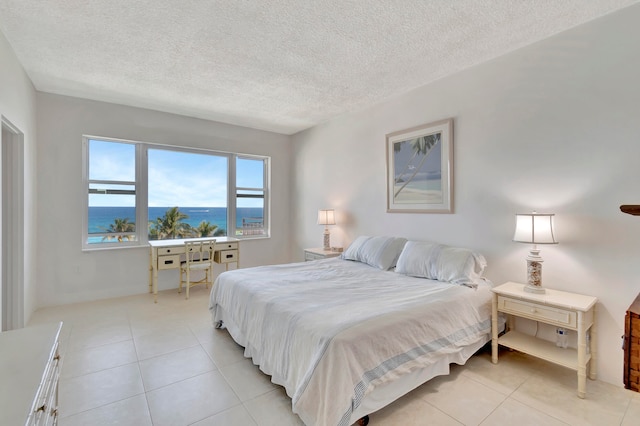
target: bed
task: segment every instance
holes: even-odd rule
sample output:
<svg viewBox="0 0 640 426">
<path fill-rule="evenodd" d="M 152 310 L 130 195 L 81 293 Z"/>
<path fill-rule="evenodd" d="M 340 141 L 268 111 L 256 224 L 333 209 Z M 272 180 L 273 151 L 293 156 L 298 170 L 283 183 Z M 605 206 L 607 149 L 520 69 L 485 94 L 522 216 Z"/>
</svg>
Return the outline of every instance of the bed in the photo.
<svg viewBox="0 0 640 426">
<path fill-rule="evenodd" d="M 378 410 L 433 377 L 448 373 L 450 363 L 463 364 L 490 339 L 491 285 L 482 276 L 486 263 L 482 256 L 471 251 L 427 242 L 408 241 L 402 238 L 361 236 L 338 258 L 234 270 L 220 274 L 212 288 L 209 307 L 215 327 L 226 328 L 234 340 L 245 349 L 244 354 L 277 384 L 283 386 L 292 401 L 292 409 L 306 425 L 350 425 L 366 415 Z"/>
</svg>

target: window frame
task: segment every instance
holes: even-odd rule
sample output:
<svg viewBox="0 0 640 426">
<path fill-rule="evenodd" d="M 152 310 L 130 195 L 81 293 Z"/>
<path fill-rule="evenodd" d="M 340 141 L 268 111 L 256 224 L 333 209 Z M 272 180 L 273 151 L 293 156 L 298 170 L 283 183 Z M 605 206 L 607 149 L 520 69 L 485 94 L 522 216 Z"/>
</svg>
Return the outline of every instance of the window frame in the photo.
<svg viewBox="0 0 640 426">
<path fill-rule="evenodd" d="M 116 138 L 88 135 L 82 135 L 82 189 L 83 197 L 82 230 L 82 250 L 87 251 L 145 247 L 149 244 L 148 215 L 148 149 L 155 149 L 225 157 L 227 161 L 227 237 L 243 240 L 250 239 L 262 239 L 271 237 L 270 216 L 270 193 L 271 175 L 270 171 L 271 157 L 260 155 L 229 152 L 207 149 L 120 139 Z M 89 213 L 89 186 L 93 183 L 134 185 L 135 190 L 136 228 L 134 241 L 91 243 L 87 242 L 90 235 L 88 231 Z M 135 182 L 123 181 L 89 180 L 89 165 L 90 159 L 89 140 L 97 140 L 104 142 L 122 143 L 135 145 Z M 237 204 L 236 199 L 238 189 L 264 190 L 263 225 L 265 229 L 264 235 L 236 235 Z M 240 188 L 236 186 L 237 177 L 236 162 L 237 158 L 263 161 L 263 182 L 264 188 Z"/>
<path fill-rule="evenodd" d="M 236 215 L 237 211 L 237 205 L 238 191 L 262 191 L 264 203 L 263 212 L 263 222 L 264 234 L 250 235 L 237 235 L 237 232 L 234 236 L 238 238 L 249 239 L 270 238 L 270 208 L 267 208 L 267 200 L 269 199 L 270 179 L 270 173 L 268 173 L 269 165 L 269 160 L 263 156 L 243 154 L 238 154 L 234 157 L 233 162 L 234 176 L 237 176 L 236 165 L 238 159 L 255 160 L 263 160 L 263 188 L 253 187 L 237 187 L 235 179 L 230 188 L 233 186 L 234 193 L 229 198 L 233 198 L 234 206 L 233 214 Z M 237 217 L 234 217 L 234 224 L 237 224 Z"/>
</svg>

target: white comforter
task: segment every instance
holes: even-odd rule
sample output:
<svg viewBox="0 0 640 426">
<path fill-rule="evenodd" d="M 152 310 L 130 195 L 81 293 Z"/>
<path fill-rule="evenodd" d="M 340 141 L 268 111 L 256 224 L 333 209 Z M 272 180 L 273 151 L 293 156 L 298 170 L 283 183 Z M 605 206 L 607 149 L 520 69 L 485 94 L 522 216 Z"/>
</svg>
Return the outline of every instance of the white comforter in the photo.
<svg viewBox="0 0 640 426">
<path fill-rule="evenodd" d="M 292 401 L 292 408 L 307 425 L 348 425 L 350 416 L 365 395 L 377 386 L 405 374 L 428 365 L 441 354 L 457 351 L 464 346 L 488 339 L 490 332 L 490 285 L 480 285 L 477 289 L 435 281 L 409 277 L 388 271 L 381 271 L 365 264 L 337 259 L 327 259 L 319 261 L 242 269 L 226 272 L 218 277 L 211 292 L 210 305 L 214 322 L 225 321 L 233 338 L 245 348 L 245 356 L 250 357 L 277 384 L 284 386 Z"/>
</svg>

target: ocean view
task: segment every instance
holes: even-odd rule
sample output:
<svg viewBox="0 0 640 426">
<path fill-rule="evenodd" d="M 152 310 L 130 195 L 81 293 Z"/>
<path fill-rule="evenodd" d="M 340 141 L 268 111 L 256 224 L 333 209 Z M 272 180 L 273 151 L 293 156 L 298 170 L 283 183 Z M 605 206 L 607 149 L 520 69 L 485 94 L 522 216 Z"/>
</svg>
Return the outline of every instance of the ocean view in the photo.
<svg viewBox="0 0 640 426">
<path fill-rule="evenodd" d="M 439 177 L 435 179 L 416 179 L 409 181 L 405 187 L 406 188 L 421 190 L 442 190 L 442 183 Z M 405 184 L 404 182 L 400 184 L 396 184 L 397 189 L 398 188 Z"/>
<path fill-rule="evenodd" d="M 133 223 L 135 222 L 135 207 L 89 207 L 88 228 L 89 234 L 105 232 L 116 219 L 122 219 L 126 218 Z M 182 221 L 196 228 L 203 221 L 207 221 L 221 229 L 227 230 L 227 207 L 180 207 L 179 211 L 189 216 Z M 236 228 L 242 228 L 242 218 L 263 218 L 263 208 L 236 208 L 237 214 Z M 164 216 L 166 212 L 170 207 L 149 207 L 148 219 L 150 223 L 155 220 Z"/>
</svg>

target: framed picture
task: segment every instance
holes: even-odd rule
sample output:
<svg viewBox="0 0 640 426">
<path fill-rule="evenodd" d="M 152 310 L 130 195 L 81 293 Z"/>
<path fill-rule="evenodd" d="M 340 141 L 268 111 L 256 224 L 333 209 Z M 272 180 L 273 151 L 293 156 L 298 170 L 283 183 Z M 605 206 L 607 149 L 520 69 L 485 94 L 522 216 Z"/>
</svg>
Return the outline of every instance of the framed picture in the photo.
<svg viewBox="0 0 640 426">
<path fill-rule="evenodd" d="M 453 213 L 453 185 L 453 119 L 444 120 L 392 133 L 386 135 L 387 181 L 387 212 L 416 213 Z"/>
</svg>

